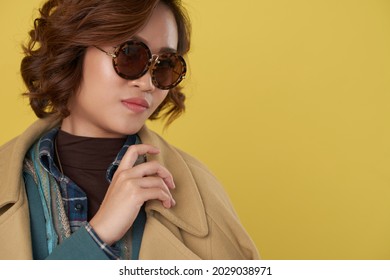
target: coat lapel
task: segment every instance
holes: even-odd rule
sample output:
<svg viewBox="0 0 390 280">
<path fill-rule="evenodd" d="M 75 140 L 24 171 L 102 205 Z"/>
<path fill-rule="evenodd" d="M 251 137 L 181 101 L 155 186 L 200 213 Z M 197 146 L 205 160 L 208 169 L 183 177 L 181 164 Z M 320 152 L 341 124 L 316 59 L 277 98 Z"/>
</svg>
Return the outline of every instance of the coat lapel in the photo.
<svg viewBox="0 0 390 280">
<path fill-rule="evenodd" d="M 29 215 L 28 204 L 22 176 L 23 163 L 26 152 L 36 139 L 44 132 L 57 124 L 52 118 L 47 118 L 36 122 L 20 136 L 11 141 L 2 147 L 0 151 L 0 221 L 0 249 L 1 247 L 0 259 L 3 259 L 2 255 L 9 259 L 32 259 Z"/>
<path fill-rule="evenodd" d="M 23 134 L 6 144 L 0 151 L 0 178 L 3 178 L 0 182 L 0 209 L 5 206 L 14 203 L 19 199 L 20 191 L 20 185 L 22 182 L 22 172 L 24 157 L 29 148 L 36 140 L 43 133 L 56 125 L 58 122 L 53 122 L 53 118 L 48 118 L 46 119 L 40 119 L 29 127 Z"/>
<path fill-rule="evenodd" d="M 177 150 L 172 147 L 159 136 L 144 127 L 139 133 L 142 142 L 148 144 L 158 147 L 161 152 L 157 155 L 148 155 L 148 161 L 157 160 L 171 172 L 175 182 L 176 188 L 171 191 L 172 195 L 177 202 L 173 208 L 169 209 L 164 208 L 161 202 L 154 200 L 147 203 L 145 209 L 147 213 L 154 211 L 158 212 L 165 218 L 179 228 L 197 237 L 205 237 L 208 233 L 208 228 L 204 206 L 194 178 L 187 164 Z"/>
<path fill-rule="evenodd" d="M 162 224 L 155 218 L 148 215 L 147 221 L 145 227 L 140 250 L 139 259 L 144 260 L 164 260 L 199 260 L 201 258 L 184 245 L 184 243 L 177 238 L 171 231 Z"/>
</svg>

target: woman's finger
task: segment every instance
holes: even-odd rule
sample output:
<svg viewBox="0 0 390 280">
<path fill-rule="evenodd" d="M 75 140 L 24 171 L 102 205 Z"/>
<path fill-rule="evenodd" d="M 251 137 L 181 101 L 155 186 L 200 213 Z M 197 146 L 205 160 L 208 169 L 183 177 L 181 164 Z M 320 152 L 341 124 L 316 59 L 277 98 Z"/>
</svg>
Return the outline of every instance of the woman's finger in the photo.
<svg viewBox="0 0 390 280">
<path fill-rule="evenodd" d="M 159 188 L 167 194 L 168 194 L 169 197 L 172 203 L 172 205 L 173 207 L 176 203 L 170 191 L 169 190 L 168 186 L 167 186 L 162 178 L 153 176 L 148 176 L 150 177 L 146 177 L 139 179 L 137 179 L 133 182 L 141 188 L 144 189 Z"/>
<path fill-rule="evenodd" d="M 136 144 L 138 145 L 133 145 L 129 147 L 122 159 L 118 167 L 118 171 L 131 168 L 133 167 L 137 159 L 140 155 L 151 154 L 157 154 L 159 153 L 159 149 L 153 146 L 145 144 Z"/>
<path fill-rule="evenodd" d="M 174 189 L 176 187 L 175 186 L 172 174 L 163 166 L 159 163 L 155 161 L 154 161 L 142 164 L 136 166 L 131 169 L 131 172 L 127 172 L 125 171 L 129 177 L 130 178 L 140 178 L 148 176 L 157 176 L 161 178 L 170 189 Z"/>
</svg>

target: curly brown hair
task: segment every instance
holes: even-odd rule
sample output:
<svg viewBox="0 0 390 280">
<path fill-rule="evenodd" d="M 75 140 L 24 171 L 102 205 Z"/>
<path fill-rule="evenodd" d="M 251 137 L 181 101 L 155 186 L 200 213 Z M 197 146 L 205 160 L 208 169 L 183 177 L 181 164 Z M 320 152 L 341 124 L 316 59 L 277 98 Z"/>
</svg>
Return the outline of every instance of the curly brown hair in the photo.
<svg viewBox="0 0 390 280">
<path fill-rule="evenodd" d="M 76 93 L 81 83 L 83 62 L 84 57 L 87 47 L 95 45 L 115 43 L 127 40 L 139 31 L 147 22 L 159 0 L 49 0 L 39 9 L 40 15 L 34 22 L 34 28 L 29 32 L 30 38 L 27 44 L 23 48 L 25 56 L 21 63 L 21 74 L 29 92 L 23 94 L 29 97 L 31 108 L 40 119 L 51 114 L 63 119 L 70 114 L 67 106 L 69 98 Z M 149 118 L 156 119 L 160 117 L 167 118 L 167 126 L 171 123 L 185 111 L 185 97 L 180 86 L 169 90 L 166 98 Z M 163 3 L 169 7 L 173 13 L 178 27 L 178 54 L 185 55 L 190 49 L 190 22 L 187 14 L 180 0 L 160 0 Z"/>
</svg>

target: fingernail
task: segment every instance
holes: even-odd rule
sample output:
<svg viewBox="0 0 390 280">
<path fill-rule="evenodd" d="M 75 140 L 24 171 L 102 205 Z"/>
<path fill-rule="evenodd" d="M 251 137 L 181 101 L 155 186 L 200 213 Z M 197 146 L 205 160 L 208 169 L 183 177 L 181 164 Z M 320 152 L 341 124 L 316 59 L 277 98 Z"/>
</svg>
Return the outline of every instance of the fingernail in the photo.
<svg viewBox="0 0 390 280">
<path fill-rule="evenodd" d="M 171 206 L 171 204 L 167 201 L 165 201 L 162 203 L 165 208 L 170 208 Z"/>
</svg>

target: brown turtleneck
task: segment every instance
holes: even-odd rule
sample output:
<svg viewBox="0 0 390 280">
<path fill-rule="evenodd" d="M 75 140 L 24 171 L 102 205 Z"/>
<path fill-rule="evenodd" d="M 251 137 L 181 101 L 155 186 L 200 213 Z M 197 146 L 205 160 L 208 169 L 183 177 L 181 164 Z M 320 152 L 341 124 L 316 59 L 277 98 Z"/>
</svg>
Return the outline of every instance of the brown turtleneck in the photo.
<svg viewBox="0 0 390 280">
<path fill-rule="evenodd" d="M 108 188 L 109 184 L 106 178 L 106 173 L 109 166 L 114 160 L 127 139 L 125 138 L 96 138 L 76 136 L 63 131 L 59 130 L 57 137 L 57 143 L 60 167 L 62 167 L 64 174 L 68 177 L 84 191 L 88 199 L 88 221 L 95 215 L 101 204 Z"/>
</svg>

